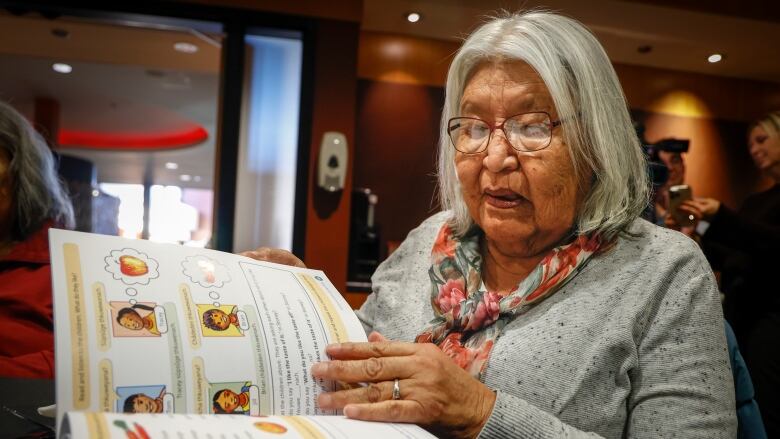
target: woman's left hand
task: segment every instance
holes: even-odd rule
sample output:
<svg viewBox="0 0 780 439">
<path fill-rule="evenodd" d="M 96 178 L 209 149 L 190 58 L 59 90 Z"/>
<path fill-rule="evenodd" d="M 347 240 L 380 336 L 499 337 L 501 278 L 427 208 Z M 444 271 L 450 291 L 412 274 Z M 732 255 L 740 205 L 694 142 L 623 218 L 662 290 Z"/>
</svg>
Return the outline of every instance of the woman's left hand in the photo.
<svg viewBox="0 0 780 439">
<path fill-rule="evenodd" d="M 318 404 L 321 409 L 343 409 L 346 416 L 355 419 L 374 421 L 416 423 L 435 433 L 449 437 L 471 438 L 478 435 L 491 413 L 495 400 L 495 393 L 457 365 L 437 347 L 430 343 L 408 343 L 388 341 L 377 333 L 371 333 L 368 343 L 346 343 L 329 345 L 326 350 L 332 360 L 315 364 L 312 369 L 313 377 L 349 383 L 367 383 L 364 387 L 320 394 Z M 392 400 L 394 379 L 399 379 L 400 399 Z"/>
<path fill-rule="evenodd" d="M 683 212 L 695 215 L 698 219 L 702 219 L 706 221 L 711 221 L 719 209 L 721 204 L 718 200 L 710 198 L 696 198 L 691 200 L 687 200 L 681 203 L 680 208 Z"/>
</svg>

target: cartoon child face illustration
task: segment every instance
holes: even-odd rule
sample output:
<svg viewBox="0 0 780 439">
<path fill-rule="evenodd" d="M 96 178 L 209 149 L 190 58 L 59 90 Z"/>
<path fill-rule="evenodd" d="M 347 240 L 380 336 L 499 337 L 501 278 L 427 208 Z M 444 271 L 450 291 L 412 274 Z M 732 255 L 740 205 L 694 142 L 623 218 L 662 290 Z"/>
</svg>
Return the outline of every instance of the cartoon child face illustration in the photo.
<svg viewBox="0 0 780 439">
<path fill-rule="evenodd" d="M 207 328 L 218 331 L 223 331 L 230 327 L 231 324 L 237 325 L 237 317 L 235 313 L 228 314 L 221 310 L 215 308 L 207 310 L 203 314 L 203 323 Z"/>
<path fill-rule="evenodd" d="M 143 320 L 141 316 L 133 309 L 128 307 L 120 310 L 117 315 L 117 322 L 122 326 L 129 329 L 134 330 L 141 330 L 144 326 Z"/>
<path fill-rule="evenodd" d="M 249 396 L 247 392 L 244 392 L 237 394 L 229 389 L 223 389 L 215 393 L 213 400 L 214 413 L 232 413 L 237 411 L 242 413 L 246 411 L 245 409 L 248 405 L 248 400 Z"/>
<path fill-rule="evenodd" d="M 134 394 L 127 397 L 124 403 L 123 412 L 128 413 L 163 413 L 163 402 L 161 398 L 152 398 L 144 394 Z"/>
<path fill-rule="evenodd" d="M 130 307 L 126 307 L 119 310 L 117 313 L 116 319 L 119 324 L 124 327 L 131 330 L 138 331 L 145 329 L 153 333 L 157 333 L 155 317 L 153 312 L 155 308 L 140 304 L 135 304 Z M 137 310 L 141 310 L 150 311 L 143 318 Z"/>
</svg>

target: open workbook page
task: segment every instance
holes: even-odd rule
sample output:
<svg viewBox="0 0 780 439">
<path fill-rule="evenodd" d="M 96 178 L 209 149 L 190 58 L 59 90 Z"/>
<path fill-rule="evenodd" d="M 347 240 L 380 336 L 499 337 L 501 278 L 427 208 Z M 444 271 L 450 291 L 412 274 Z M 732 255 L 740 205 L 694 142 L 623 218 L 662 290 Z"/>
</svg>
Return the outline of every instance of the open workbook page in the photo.
<svg viewBox="0 0 780 439">
<path fill-rule="evenodd" d="M 131 415 L 107 413 L 83 412 L 69 412 L 59 434 L 60 439 L 114 439 L 186 438 L 191 439 L 237 438 L 322 439 L 375 438 L 434 439 L 433 435 L 414 425 L 406 424 L 376 423 L 353 420 L 338 416 L 289 416 L 249 417 L 237 415 L 220 416 L 198 415 Z"/>
<path fill-rule="evenodd" d="M 346 302 L 321 271 L 264 263 L 236 255 L 190 247 L 59 230 L 50 231 L 56 343 L 56 381 L 58 425 L 66 411 L 144 413 L 213 414 L 335 415 L 334 411 L 321 411 L 316 405 L 316 395 L 325 390 L 334 391 L 334 384 L 313 379 L 310 372 L 311 364 L 327 359 L 324 350 L 328 343 L 367 340 L 363 328 Z"/>
</svg>

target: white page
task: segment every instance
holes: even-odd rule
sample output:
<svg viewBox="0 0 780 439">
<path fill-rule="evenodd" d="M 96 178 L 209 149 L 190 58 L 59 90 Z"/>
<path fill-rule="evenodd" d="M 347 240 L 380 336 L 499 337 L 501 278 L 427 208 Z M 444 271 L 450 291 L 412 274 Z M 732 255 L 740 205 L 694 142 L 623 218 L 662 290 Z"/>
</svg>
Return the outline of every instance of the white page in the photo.
<svg viewBox="0 0 780 439">
<path fill-rule="evenodd" d="M 352 310 L 321 271 L 271 264 L 216 251 L 53 229 L 50 233 L 55 324 L 58 419 L 66 410 L 122 412 L 126 407 L 141 411 L 200 414 L 215 412 L 215 394 L 218 407 L 235 414 L 319 415 L 337 413 L 315 407 L 316 395 L 324 390 L 334 391 L 334 383 L 315 382 L 310 373 L 312 363 L 328 359 L 324 352 L 326 344 L 341 341 L 366 341 L 366 335 Z"/>
<path fill-rule="evenodd" d="M 249 417 L 237 415 L 214 416 L 208 415 L 175 415 L 125 414 L 69 412 L 57 437 L 61 439 L 77 438 L 82 439 L 136 438 L 140 439 L 185 437 L 190 439 L 209 438 L 261 438 L 304 439 L 389 438 L 429 439 L 435 437 L 423 429 L 411 424 L 374 423 L 348 419 L 341 416 L 333 416 Z"/>
</svg>

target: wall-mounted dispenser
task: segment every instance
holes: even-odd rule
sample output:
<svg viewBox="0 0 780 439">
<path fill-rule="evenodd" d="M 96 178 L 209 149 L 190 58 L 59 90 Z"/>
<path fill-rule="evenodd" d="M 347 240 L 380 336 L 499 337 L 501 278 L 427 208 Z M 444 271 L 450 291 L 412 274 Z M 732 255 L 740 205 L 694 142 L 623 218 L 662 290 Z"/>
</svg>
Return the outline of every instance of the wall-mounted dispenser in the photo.
<svg viewBox="0 0 780 439">
<path fill-rule="evenodd" d="M 329 192 L 336 192 L 344 189 L 345 183 L 348 157 L 346 137 L 342 133 L 336 132 L 326 132 L 323 136 L 320 149 L 318 171 L 318 186 Z"/>
</svg>

